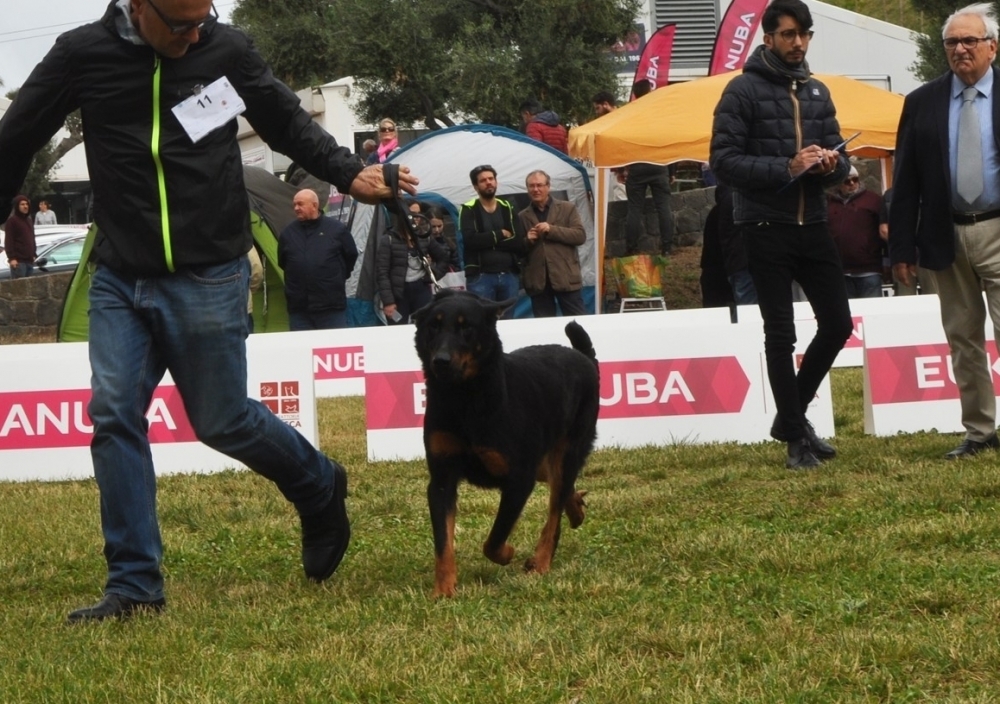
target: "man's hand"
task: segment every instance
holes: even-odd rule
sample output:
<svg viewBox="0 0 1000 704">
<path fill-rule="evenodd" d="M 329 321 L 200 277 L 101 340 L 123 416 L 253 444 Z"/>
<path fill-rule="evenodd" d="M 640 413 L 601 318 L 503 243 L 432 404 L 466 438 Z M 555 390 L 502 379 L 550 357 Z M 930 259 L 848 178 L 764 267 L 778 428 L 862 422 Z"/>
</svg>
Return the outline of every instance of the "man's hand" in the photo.
<svg viewBox="0 0 1000 704">
<path fill-rule="evenodd" d="M 792 178 L 796 178 L 809 170 L 813 170 L 820 175 L 826 175 L 835 170 L 839 157 L 839 152 L 825 149 L 816 144 L 801 149 L 790 161 L 788 167 L 789 173 Z"/>
<path fill-rule="evenodd" d="M 879 225 L 879 235 L 882 240 L 888 242 L 888 237 L 889 231 L 887 223 L 883 223 Z"/>
<path fill-rule="evenodd" d="M 916 267 L 914 264 L 898 263 L 893 266 L 893 271 L 895 278 L 905 286 L 910 286 L 916 283 Z"/>
<path fill-rule="evenodd" d="M 504 229 L 501 230 L 502 234 L 504 240 L 509 239 L 513 237 L 514 237 L 514 233 L 508 230 Z"/>
<path fill-rule="evenodd" d="M 394 198 L 398 195 L 391 192 L 384 179 L 382 163 L 365 167 L 353 180 L 350 187 L 350 195 L 357 200 L 370 204 L 376 204 L 385 199 Z M 402 190 L 411 195 L 415 195 L 419 179 L 411 175 L 409 167 L 399 166 L 399 183 Z"/>
<path fill-rule="evenodd" d="M 18 265 L 18 260 L 14 259 L 8 259 L 8 263 L 11 268 L 16 268 Z"/>
</svg>

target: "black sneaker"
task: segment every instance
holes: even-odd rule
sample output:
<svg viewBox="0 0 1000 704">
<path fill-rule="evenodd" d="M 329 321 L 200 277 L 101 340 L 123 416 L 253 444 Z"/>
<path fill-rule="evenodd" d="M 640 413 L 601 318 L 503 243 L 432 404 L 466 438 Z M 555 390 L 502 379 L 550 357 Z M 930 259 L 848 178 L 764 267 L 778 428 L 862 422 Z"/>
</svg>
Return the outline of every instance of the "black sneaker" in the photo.
<svg viewBox="0 0 1000 704">
<path fill-rule="evenodd" d="M 164 598 L 146 602 L 136 600 L 119 594 L 109 593 L 104 596 L 101 601 L 96 604 L 73 611 L 67 616 L 67 623 L 71 624 L 89 622 L 97 622 L 109 619 L 124 620 L 139 612 L 157 613 L 163 611 L 166 603 Z"/>
<path fill-rule="evenodd" d="M 347 476 L 345 469 L 334 461 L 334 493 L 328 505 L 318 513 L 307 516 L 301 516 L 302 534 L 302 562 L 306 577 L 315 582 L 322 582 L 331 576 L 342 561 L 349 543 L 351 534 L 350 524 L 346 510 Z"/>
<path fill-rule="evenodd" d="M 788 455 L 786 461 L 786 468 L 796 470 L 805 469 L 809 469 L 821 466 L 822 463 L 815 453 L 808 439 L 803 438 L 798 440 L 787 443 L 788 451 Z"/>
<path fill-rule="evenodd" d="M 837 453 L 834 447 L 816 434 L 815 430 L 812 424 L 806 418 L 805 423 L 806 438 L 811 445 L 814 453 L 818 458 L 825 460 L 835 458 Z M 780 421 L 780 417 L 776 416 L 771 428 L 770 433 L 771 437 L 778 441 L 789 442 L 789 440 Z"/>
</svg>

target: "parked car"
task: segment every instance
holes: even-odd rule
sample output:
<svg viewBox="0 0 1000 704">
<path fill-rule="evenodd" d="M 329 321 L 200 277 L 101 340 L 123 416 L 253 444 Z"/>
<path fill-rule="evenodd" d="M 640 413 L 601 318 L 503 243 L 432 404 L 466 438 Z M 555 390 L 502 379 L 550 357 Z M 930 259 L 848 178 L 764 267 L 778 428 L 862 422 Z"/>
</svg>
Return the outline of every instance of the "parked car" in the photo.
<svg viewBox="0 0 1000 704">
<path fill-rule="evenodd" d="M 76 269 L 81 257 L 86 238 L 85 230 L 83 235 L 71 236 L 51 243 L 44 248 L 39 248 L 35 263 L 34 275 L 72 271 Z M 0 252 L 0 280 L 9 279 L 11 275 L 5 252 Z"/>
<path fill-rule="evenodd" d="M 68 225 L 52 225 L 38 226 L 34 227 L 36 242 L 36 252 L 40 252 L 45 248 L 54 243 L 71 237 L 85 235 L 89 229 L 89 225 L 83 224 L 72 224 Z M 4 241 L 4 231 L 0 229 L 0 251 L 3 251 Z M 3 264 L 6 266 L 6 259 Z"/>
</svg>

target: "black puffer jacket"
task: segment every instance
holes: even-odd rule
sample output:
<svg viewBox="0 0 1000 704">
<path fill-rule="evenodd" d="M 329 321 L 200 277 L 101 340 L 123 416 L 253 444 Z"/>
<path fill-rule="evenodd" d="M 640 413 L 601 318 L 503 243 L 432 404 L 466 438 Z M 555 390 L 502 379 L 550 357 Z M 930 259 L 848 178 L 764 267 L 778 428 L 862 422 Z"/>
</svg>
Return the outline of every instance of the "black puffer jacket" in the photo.
<svg viewBox="0 0 1000 704">
<path fill-rule="evenodd" d="M 171 108 L 224 76 L 247 105 L 243 115 L 266 143 L 346 194 L 362 166 L 302 109 L 299 98 L 273 75 L 244 33 L 223 23 L 209 23 L 181 58 L 159 57 L 149 45 L 131 43 L 121 34 L 115 20 L 126 21 L 112 0 L 102 20 L 65 32 L 27 79 L 0 124 L 0 202 L 7 203 L 24 179 L 34 153 L 48 142 L 73 110 L 80 108 L 98 232 L 94 248 L 98 260 L 121 273 L 151 277 L 184 268 L 217 264 L 243 256 L 251 245 L 249 212 L 235 118 L 193 143 Z"/>
<path fill-rule="evenodd" d="M 376 280 L 379 296 L 384 306 L 397 304 L 404 298 L 404 287 L 408 262 L 409 247 L 405 240 L 391 228 L 381 235 L 376 253 Z M 433 238 L 428 236 L 415 238 L 421 256 L 431 256 L 433 273 L 437 279 L 448 271 L 449 251 Z M 423 279 L 428 284 L 432 281 L 428 273 Z"/>
<path fill-rule="evenodd" d="M 790 186 L 789 162 L 803 147 L 818 144 L 830 150 L 841 142 L 840 131 L 829 89 L 809 74 L 808 66 L 789 67 L 763 45 L 756 49 L 744 67 L 743 73 L 728 84 L 716 108 L 712 134 L 710 164 L 717 177 L 733 186 L 734 216 L 736 223 L 771 222 L 790 224 L 816 223 L 827 220 L 826 187 L 842 181 L 850 168 L 843 153 L 837 168 L 826 176 L 807 174 Z"/>
</svg>

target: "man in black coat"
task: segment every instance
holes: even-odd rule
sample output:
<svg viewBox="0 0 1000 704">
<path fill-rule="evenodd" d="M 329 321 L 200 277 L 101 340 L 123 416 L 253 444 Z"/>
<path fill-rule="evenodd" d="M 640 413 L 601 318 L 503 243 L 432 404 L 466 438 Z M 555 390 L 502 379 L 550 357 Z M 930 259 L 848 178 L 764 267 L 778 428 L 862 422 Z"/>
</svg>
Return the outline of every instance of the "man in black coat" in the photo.
<svg viewBox="0 0 1000 704">
<path fill-rule="evenodd" d="M 960 393 L 965 439 L 945 457 L 955 459 L 1000 447 L 996 432 L 994 384 L 985 347 L 984 325 L 987 307 L 997 336 L 1000 340 L 1000 146 L 1000 86 L 997 69 L 992 67 L 997 51 L 998 21 L 991 6 L 971 5 L 959 10 L 946 20 L 942 37 L 951 71 L 910 93 L 905 100 L 897 135 L 893 190 L 889 214 L 889 248 L 895 276 L 906 286 L 915 278 L 918 250 L 921 274 L 930 278 L 939 295 L 943 325 L 951 350 L 953 371 Z M 972 143 L 963 150 L 963 112 L 975 120 L 965 132 Z M 974 189 L 962 188 L 968 178 Z M 985 289 L 987 303 L 984 307 L 982 294 Z"/>
<path fill-rule="evenodd" d="M 834 149 L 842 142 L 829 89 L 811 76 L 805 58 L 813 34 L 810 10 L 801 0 L 773 0 L 762 17 L 765 44 L 757 48 L 747 62 L 742 75 L 730 81 L 715 111 L 710 162 L 714 174 L 734 188 L 734 221 L 742 230 L 751 273 L 764 323 L 767 370 L 778 413 L 770 435 L 789 444 L 786 466 L 793 469 L 814 467 L 836 454 L 834 448 L 816 435 L 804 412 L 853 329 L 838 253 L 828 230 L 825 187 L 843 180 L 849 168 L 846 156 Z M 797 376 L 792 356 L 796 342 L 791 285 L 794 280 L 801 285 L 815 312 L 818 329 L 803 358 Z"/>
<path fill-rule="evenodd" d="M 347 227 L 335 217 L 324 215 L 320 210 L 317 192 L 304 188 L 295 195 L 292 205 L 297 219 L 288 225 L 281 233 L 278 245 L 278 262 L 285 275 L 284 283 L 290 331 L 342 328 L 348 327 L 346 285 L 358 257 L 357 247 Z"/>
</svg>

